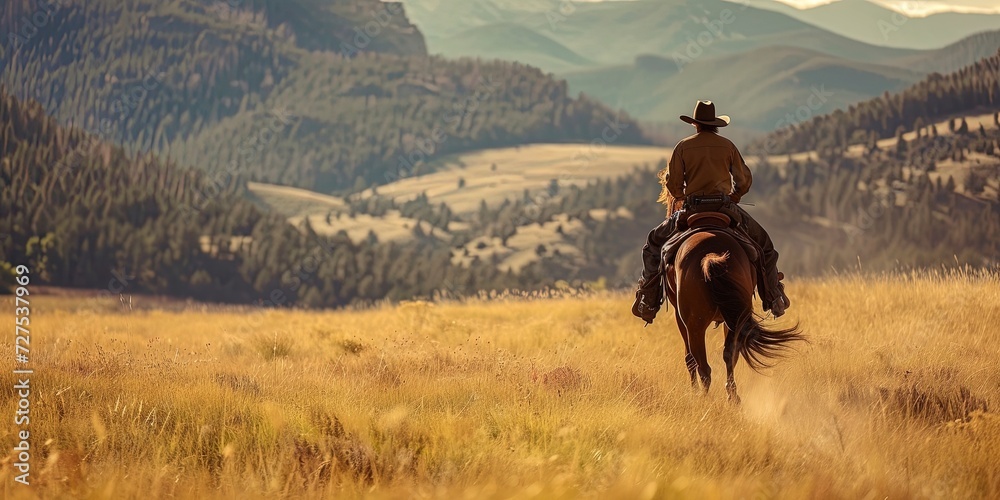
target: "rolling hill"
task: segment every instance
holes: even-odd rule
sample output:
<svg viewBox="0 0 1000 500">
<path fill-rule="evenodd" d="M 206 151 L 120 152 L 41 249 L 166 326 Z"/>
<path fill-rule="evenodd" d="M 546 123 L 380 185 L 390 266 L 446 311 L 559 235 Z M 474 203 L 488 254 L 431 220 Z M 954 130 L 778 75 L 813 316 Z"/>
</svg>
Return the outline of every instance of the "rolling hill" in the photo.
<svg viewBox="0 0 1000 500">
<path fill-rule="evenodd" d="M 283 196 L 269 198 L 269 205 L 297 223 L 308 213 L 312 229 L 329 235 L 343 230 L 357 241 L 365 241 L 370 229 L 380 241 L 412 242 L 418 219 L 402 217 L 396 209 L 377 215 L 367 214 L 357 201 L 385 198 L 403 201 L 425 196 L 428 205 L 446 204 L 456 217 L 446 229 L 423 226 L 421 232 L 462 242 L 452 253 L 452 264 L 466 266 L 476 261 L 493 263 L 502 271 L 517 271 L 548 256 L 563 260 L 559 276 L 606 277 L 616 283 L 627 283 L 636 268 L 635 252 L 643 234 L 663 215 L 655 206 L 655 177 L 649 165 L 669 156 L 670 149 L 611 147 L 589 167 L 566 161 L 576 152 L 567 145 L 535 145 L 515 150 L 491 150 L 459 155 L 446 161 L 438 173 L 398 181 L 355 196 L 352 202 L 274 186 L 250 185 L 254 193 L 282 192 Z M 885 245 L 899 259 L 914 249 L 906 242 L 889 246 L 885 239 L 894 232 L 876 233 L 868 214 L 884 212 L 885 186 L 896 186 L 892 195 L 900 210 L 913 210 L 914 199 L 924 187 L 908 187 L 899 180 L 878 180 L 879 191 L 874 203 L 866 190 L 844 191 L 851 183 L 828 172 L 830 159 L 814 151 L 761 157 L 753 145 L 743 148 L 757 179 L 747 209 L 764 224 L 781 247 L 798 249 L 783 259 L 783 268 L 797 274 L 815 274 L 824 267 L 820 262 L 851 267 L 851 259 L 861 255 L 867 268 L 893 267 L 878 246 Z M 958 150 L 952 144 L 969 144 L 970 136 L 951 132 L 946 120 L 933 123 L 942 141 L 931 149 L 938 158 L 931 170 L 919 172 L 896 159 L 890 162 L 917 183 L 918 176 L 926 176 L 927 186 L 941 186 L 930 206 L 964 217 L 980 217 L 975 210 L 1000 202 L 1000 157 L 963 146 L 961 160 L 951 158 Z M 843 152 L 839 164 L 852 166 L 851 176 L 865 173 L 857 165 L 876 165 L 869 151 L 857 145 Z M 1000 137 L 1000 130 L 992 112 L 964 117 L 971 131 L 981 127 L 992 141 Z M 803 200 L 793 201 L 795 190 L 817 191 L 825 193 L 807 196 L 808 203 L 840 201 L 839 208 L 806 209 Z M 481 220 L 498 218 L 515 221 L 511 229 L 498 231 Z M 897 151 L 898 140 L 892 137 L 878 141 L 879 151 Z M 921 144 L 928 139 L 914 131 L 902 135 L 906 143 Z M 544 172 L 563 173 L 558 191 L 550 192 L 551 180 Z M 944 186 L 954 183 L 954 201 L 947 202 Z M 851 207 L 861 207 L 862 220 L 858 221 Z M 459 179 L 470 179 L 467 186 L 458 187 Z M 978 240 L 976 249 L 992 248 Z M 871 175 L 886 174 L 873 166 Z M 955 210 L 946 208 L 947 203 L 957 203 Z M 848 244 L 835 244 L 847 237 Z"/>
<path fill-rule="evenodd" d="M 448 38 L 447 43 L 441 43 L 438 53 L 448 57 L 477 57 L 485 59 L 499 59 L 524 63 L 556 73 L 576 68 L 592 66 L 593 62 L 542 33 L 517 24 L 509 23 L 498 23 L 472 28 Z"/>
<path fill-rule="evenodd" d="M 574 3 L 570 6 L 555 1 L 530 4 L 518 1 L 484 0 L 465 2 L 445 0 L 434 2 L 409 2 L 414 22 L 428 34 L 429 50 L 446 54 L 513 60 L 535 65 L 568 80 L 572 92 L 582 92 L 658 126 L 667 136 L 685 132 L 671 126 L 674 116 L 687 110 L 695 99 L 708 97 L 728 104 L 747 134 L 775 129 L 779 119 L 803 105 L 816 86 L 825 86 L 831 94 L 822 107 L 809 109 L 810 116 L 842 108 L 887 92 L 897 92 L 932 72 L 949 73 L 994 53 L 1000 45 L 1000 24 L 991 26 L 994 32 L 957 31 L 965 35 L 931 50 L 884 46 L 846 36 L 780 12 L 720 0 L 696 1 L 687 0 Z M 840 12 L 856 4 L 868 15 L 892 15 L 890 10 L 861 1 L 825 5 Z M 950 17 L 913 19 L 913 25 L 948 26 Z M 854 16 L 857 29 L 877 28 L 876 17 L 869 23 L 856 22 L 864 16 Z M 954 15 L 959 19 L 991 19 L 998 16 Z"/>
<path fill-rule="evenodd" d="M 646 143 L 638 124 L 594 101 L 569 97 L 566 85 L 525 64 L 445 59 L 426 55 L 422 35 L 409 23 L 399 4 L 368 0 L 301 0 L 245 2 L 235 9 L 222 9 L 222 4 L 188 0 L 161 2 L 138 0 L 127 6 L 110 0 L 65 5 L 51 14 L 51 21 L 17 44 L 0 46 L 3 84 L 19 99 L 35 99 L 63 123 L 73 123 L 133 151 L 151 151 L 222 178 L 243 177 L 329 192 L 364 189 L 400 175 L 423 171 L 431 158 L 464 151 L 537 142 L 584 142 L 600 136 L 610 121 L 632 124 L 617 140 L 623 143 Z M 0 31 L 20 33 L 22 18 L 15 14 L 31 13 L 32 2 L 20 0 L 0 18 Z"/>
<path fill-rule="evenodd" d="M 527 9 L 517 2 L 512 7 L 489 0 L 480 0 L 472 3 L 483 7 L 470 11 L 471 7 L 461 7 L 458 0 L 444 0 L 435 3 L 409 2 L 408 5 L 421 6 L 410 13 L 414 21 L 433 40 L 428 49 L 433 52 L 448 53 L 463 50 L 455 28 L 482 30 L 496 23 L 517 24 L 551 40 L 592 62 L 591 67 L 621 64 L 643 54 L 671 57 L 675 54 L 683 54 L 701 35 L 704 41 L 691 49 L 700 53 L 694 58 L 734 53 L 778 43 L 810 49 L 836 56 L 867 62 L 883 61 L 914 54 L 914 51 L 873 46 L 837 35 L 779 13 L 734 4 L 720 0 L 644 0 L 621 2 L 575 3 L 569 8 L 559 1 L 549 0 Z M 484 31 L 482 44 L 491 48 L 493 58 L 509 41 L 502 30 L 491 33 Z M 517 60 L 511 55 L 503 59 Z M 490 14 L 476 16 L 476 12 Z M 541 67 L 549 72 L 555 69 Z"/>
<path fill-rule="evenodd" d="M 492 207 L 524 195 L 534 196 L 551 189 L 563 189 L 573 186 L 582 187 L 596 181 L 626 176 L 647 165 L 646 169 L 669 158 L 672 150 L 668 148 L 634 146 L 611 146 L 591 148 L 587 145 L 536 144 L 522 147 L 484 150 L 441 158 L 431 174 L 401 179 L 373 190 L 369 189 L 351 198 L 364 199 L 375 195 L 400 202 L 412 199 L 422 194 L 428 196 L 433 203 L 446 203 L 453 212 L 460 215 L 474 214 L 482 204 Z"/>
<path fill-rule="evenodd" d="M 943 48 L 917 53 L 879 63 L 868 63 L 840 58 L 800 47 L 777 45 L 749 50 L 740 54 L 696 59 L 688 63 L 678 63 L 675 59 L 650 55 L 640 56 L 631 64 L 563 74 L 573 90 L 578 90 L 631 112 L 640 119 L 657 122 L 675 119 L 680 112 L 685 112 L 695 100 L 709 96 L 725 106 L 726 112 L 734 117 L 734 125 L 767 131 L 857 103 L 887 92 L 897 92 L 918 81 L 927 73 L 948 73 L 993 54 L 1000 48 L 1000 30 L 973 36 Z M 813 93 L 823 93 L 825 99 L 809 101 Z M 798 111 L 801 106 L 808 106 L 808 115 Z"/>
<path fill-rule="evenodd" d="M 997 30 L 1000 25 L 1000 14 L 943 12 L 923 17 L 910 17 L 867 0 L 840 0 L 805 9 L 799 9 L 778 1 L 754 1 L 754 7 L 775 11 L 843 36 L 874 45 L 912 49 L 931 49 L 943 47 L 980 32 Z"/>
<path fill-rule="evenodd" d="M 775 132 L 763 142 L 768 146 L 762 148 L 775 153 L 830 148 L 841 149 L 853 144 L 868 144 L 874 139 L 884 138 L 925 127 L 944 118 L 995 111 L 1000 105 L 1000 49 L 994 54 L 960 70 L 947 74 L 932 74 L 904 91 L 892 95 L 888 94 L 802 124 L 795 127 L 788 127 Z"/>
<path fill-rule="evenodd" d="M 885 91 L 901 90 L 921 77 L 920 73 L 889 66 L 848 61 L 803 48 L 780 46 L 755 49 L 741 54 L 694 61 L 679 68 L 675 61 L 655 56 L 639 57 L 633 65 L 567 74 L 566 78 L 572 88 L 635 112 L 638 118 L 650 121 L 673 121 L 681 112 L 686 112 L 696 100 L 712 95 L 725 114 L 733 116 L 735 125 L 762 130 L 770 130 L 790 122 L 786 117 L 790 112 L 794 121 L 801 121 L 861 101 Z M 807 115 L 799 111 L 800 106 L 807 110 Z"/>
<path fill-rule="evenodd" d="M 493 149 L 454 155 L 438 160 L 433 173 L 400 180 L 353 195 L 348 199 L 320 195 L 311 191 L 251 182 L 247 189 L 262 207 L 283 215 L 296 227 L 308 218 L 311 229 L 321 234 L 333 235 L 342 231 L 355 242 L 365 242 L 372 234 L 380 242 L 412 243 L 422 233 L 442 240 L 463 242 L 453 253 L 453 264 L 467 267 L 476 258 L 485 263 L 496 259 L 499 270 L 521 271 L 527 265 L 540 260 L 539 245 L 548 253 L 577 257 L 576 267 L 586 267 L 579 241 L 588 230 L 581 217 L 562 214 L 551 220 L 535 221 L 540 213 L 518 221 L 516 231 L 506 239 L 477 224 L 482 209 L 502 211 L 509 203 L 522 203 L 526 196 L 537 206 L 558 202 L 566 193 L 600 182 L 644 174 L 654 187 L 652 167 L 668 159 L 672 149 L 634 146 L 610 146 L 592 150 L 583 145 L 538 144 L 514 148 Z M 388 199 L 397 205 L 422 198 L 434 206 L 445 205 L 455 218 L 444 227 L 434 227 L 418 218 L 406 217 L 396 208 L 372 215 L 364 211 L 365 202 Z M 626 220 L 634 218 L 630 210 L 596 208 L 586 211 L 586 218 L 594 220 Z"/>
<path fill-rule="evenodd" d="M 953 73 L 970 64 L 993 55 L 1000 47 L 1000 31 L 994 30 L 973 35 L 942 48 L 923 52 L 886 62 L 902 68 L 907 68 L 927 73 Z"/>
</svg>

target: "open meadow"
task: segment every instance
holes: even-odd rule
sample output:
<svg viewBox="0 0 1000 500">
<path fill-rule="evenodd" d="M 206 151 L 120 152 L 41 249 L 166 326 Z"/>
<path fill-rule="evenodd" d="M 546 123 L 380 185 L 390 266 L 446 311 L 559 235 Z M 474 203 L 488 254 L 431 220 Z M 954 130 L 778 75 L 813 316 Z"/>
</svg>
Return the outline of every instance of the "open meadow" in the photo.
<svg viewBox="0 0 1000 500">
<path fill-rule="evenodd" d="M 32 296 L 32 488 L 15 488 L 13 468 L 15 377 L 8 368 L 1 374 L 4 454 L 0 470 L 2 498 L 592 498 L 987 498 L 1000 492 L 1000 374 L 995 330 L 1000 322 L 1000 275 L 986 273 L 884 277 L 843 276 L 789 283 L 793 307 L 779 325 L 799 321 L 810 341 L 763 376 L 740 364 L 737 373 L 744 405 L 737 407 L 725 402 L 721 331 L 709 332 L 714 384 L 707 396 L 691 391 L 671 310 L 646 329 L 629 314 L 630 295 L 608 292 L 539 297 L 505 296 L 444 303 L 415 302 L 344 311 L 267 310 L 149 302 L 135 295 L 131 307 L 109 300 Z"/>
</svg>

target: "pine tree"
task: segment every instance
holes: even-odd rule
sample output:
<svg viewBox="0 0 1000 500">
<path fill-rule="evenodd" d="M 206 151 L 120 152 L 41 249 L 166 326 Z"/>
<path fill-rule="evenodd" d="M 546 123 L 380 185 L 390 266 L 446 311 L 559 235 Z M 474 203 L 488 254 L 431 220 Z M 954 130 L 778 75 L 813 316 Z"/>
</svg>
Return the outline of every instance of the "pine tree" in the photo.
<svg viewBox="0 0 1000 500">
<path fill-rule="evenodd" d="M 964 185 L 964 189 L 967 194 L 977 195 L 982 193 L 986 185 L 986 179 L 974 171 L 970 171 L 965 179 Z"/>
</svg>

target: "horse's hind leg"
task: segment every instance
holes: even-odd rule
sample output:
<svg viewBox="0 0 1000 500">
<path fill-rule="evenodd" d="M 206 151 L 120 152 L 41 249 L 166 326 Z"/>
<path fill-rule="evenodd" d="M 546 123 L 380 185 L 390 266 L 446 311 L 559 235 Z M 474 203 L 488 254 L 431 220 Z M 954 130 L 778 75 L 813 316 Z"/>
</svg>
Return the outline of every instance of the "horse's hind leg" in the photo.
<svg viewBox="0 0 1000 500">
<path fill-rule="evenodd" d="M 698 381 L 697 374 L 697 363 L 691 351 L 688 335 L 688 330 L 680 314 L 678 306 L 678 298 L 674 286 L 676 281 L 675 268 L 672 266 L 668 266 L 666 271 L 667 275 L 667 282 L 670 286 L 665 287 L 665 292 L 668 303 L 672 305 L 675 313 L 675 320 L 680 334 L 684 343 L 685 351 L 685 364 L 690 376 L 692 388 L 697 388 Z"/>
<path fill-rule="evenodd" d="M 705 333 L 709 325 L 710 321 L 704 321 L 698 320 L 686 322 L 690 352 L 694 359 L 697 365 L 697 372 L 701 381 L 704 390 L 707 394 L 711 383 L 711 369 L 708 363 L 705 342 Z"/>
<path fill-rule="evenodd" d="M 728 326 L 724 326 L 725 330 L 725 343 L 723 353 L 723 357 L 726 363 L 727 377 L 726 389 L 729 401 L 739 405 L 741 400 L 738 394 L 734 376 L 734 371 L 738 360 L 739 352 L 737 345 L 737 336 L 735 331 L 731 330 Z"/>
<path fill-rule="evenodd" d="M 685 363 L 690 376 L 692 387 L 696 388 L 698 383 L 697 374 L 697 369 L 698 365 L 691 351 L 688 336 L 688 331 L 684 324 L 676 307 L 674 307 L 676 322 L 684 343 L 685 349 Z"/>
</svg>

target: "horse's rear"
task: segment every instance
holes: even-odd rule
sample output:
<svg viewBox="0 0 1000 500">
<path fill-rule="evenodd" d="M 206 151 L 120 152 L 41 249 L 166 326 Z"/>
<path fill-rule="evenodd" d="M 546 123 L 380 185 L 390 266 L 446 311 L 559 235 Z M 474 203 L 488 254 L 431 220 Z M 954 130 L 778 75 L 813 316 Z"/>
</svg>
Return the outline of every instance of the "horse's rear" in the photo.
<svg viewBox="0 0 1000 500">
<path fill-rule="evenodd" d="M 722 322 L 726 325 L 723 355 L 727 369 L 727 392 L 730 399 L 739 403 L 733 371 L 740 354 L 755 371 L 768 366 L 768 361 L 779 357 L 790 342 L 803 339 L 797 327 L 780 330 L 772 330 L 762 327 L 753 313 L 753 291 L 756 285 L 754 268 L 741 245 L 730 235 L 721 231 L 697 233 L 688 238 L 677 251 L 673 264 L 667 271 L 667 289 L 668 299 L 674 307 L 677 324 L 685 343 L 687 366 L 694 386 L 699 377 L 706 392 L 711 384 L 711 369 L 708 365 L 704 335 L 712 322 Z"/>
</svg>

